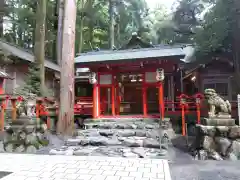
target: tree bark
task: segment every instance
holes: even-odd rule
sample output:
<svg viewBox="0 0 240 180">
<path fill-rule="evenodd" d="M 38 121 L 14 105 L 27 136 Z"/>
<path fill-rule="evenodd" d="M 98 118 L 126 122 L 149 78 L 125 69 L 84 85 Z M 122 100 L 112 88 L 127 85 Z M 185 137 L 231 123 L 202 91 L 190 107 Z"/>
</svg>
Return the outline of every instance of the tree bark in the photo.
<svg viewBox="0 0 240 180">
<path fill-rule="evenodd" d="M 46 9 L 47 1 L 45 0 L 38 0 L 37 6 L 36 19 L 35 39 L 34 48 L 35 61 L 38 65 L 40 70 L 40 92 L 42 96 L 45 95 L 46 91 L 45 86 L 45 68 L 44 64 L 45 58 L 45 27 L 46 21 L 45 23 L 46 17 Z"/>
<path fill-rule="evenodd" d="M 79 42 L 78 53 L 80 54 L 82 52 L 83 44 L 83 28 L 84 24 L 85 16 L 83 12 L 84 8 L 84 4 L 85 4 L 84 0 L 82 0 L 80 1 L 81 11 L 82 11 L 81 14 L 80 24 L 79 35 Z"/>
<path fill-rule="evenodd" d="M 110 19 L 109 26 L 109 32 L 110 36 L 109 43 L 109 48 L 112 49 L 113 49 L 114 45 L 114 0 L 109 0 L 109 19 L 110 17 L 109 21 Z"/>
<path fill-rule="evenodd" d="M 5 0 L 0 0 L 0 38 L 4 37 L 3 36 L 3 20 L 4 16 L 5 12 L 4 14 L 5 10 L 4 11 L 5 4 Z"/>
<path fill-rule="evenodd" d="M 231 26 L 232 24 L 233 34 L 232 38 L 233 40 L 233 44 L 232 42 L 233 50 L 233 54 L 234 72 L 234 77 L 236 84 L 235 84 L 237 93 L 240 89 L 240 84 L 239 80 L 240 76 L 240 57 L 240 52 L 239 48 L 240 40 L 239 30 L 240 24 L 240 4 L 239 0 L 234 0 L 232 6 L 232 7 L 236 8 L 232 11 L 234 12 L 233 18 L 234 16 L 235 21 L 232 21 Z"/>
<path fill-rule="evenodd" d="M 63 31 L 63 39 L 61 61 L 61 67 L 60 90 L 60 97 L 59 114 L 59 118 L 57 128 L 57 132 L 61 134 L 70 135 L 72 135 L 73 126 L 74 122 L 74 73 L 75 39 L 75 35 L 76 13 L 76 1 L 74 0 L 66 0 L 64 6 Z"/>
<path fill-rule="evenodd" d="M 58 0 L 58 26 L 57 41 L 57 62 L 60 66 L 61 62 L 62 47 L 63 31 L 62 33 L 63 29 L 63 23 L 64 7 L 64 0 Z"/>
<path fill-rule="evenodd" d="M 82 52 L 83 46 L 83 33 L 84 19 L 86 17 L 81 17 L 80 25 L 79 36 L 79 46 L 78 53 L 80 54 Z"/>
</svg>

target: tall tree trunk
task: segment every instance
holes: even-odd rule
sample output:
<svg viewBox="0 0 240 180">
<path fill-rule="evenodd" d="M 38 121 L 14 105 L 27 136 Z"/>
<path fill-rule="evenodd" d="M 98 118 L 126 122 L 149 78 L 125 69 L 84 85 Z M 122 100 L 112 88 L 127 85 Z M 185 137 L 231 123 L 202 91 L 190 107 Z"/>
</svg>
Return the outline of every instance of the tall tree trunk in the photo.
<svg viewBox="0 0 240 180">
<path fill-rule="evenodd" d="M 81 53 L 83 48 L 83 31 L 84 21 L 85 17 L 83 16 L 82 15 L 80 22 L 79 37 L 79 46 L 78 53 Z"/>
<path fill-rule="evenodd" d="M 93 44 L 94 32 L 94 21 L 93 23 L 94 19 L 92 18 L 94 18 L 91 13 L 92 11 L 93 13 L 94 0 L 88 0 L 87 11 L 88 9 L 88 17 L 90 20 L 89 25 L 88 23 L 89 27 L 89 46 L 92 50 L 93 49 L 92 44 Z"/>
<path fill-rule="evenodd" d="M 57 4 L 58 8 L 58 23 L 57 44 L 57 62 L 60 66 L 61 62 L 62 49 L 63 33 L 63 24 L 64 8 L 64 0 L 58 0 Z"/>
<path fill-rule="evenodd" d="M 236 90 L 237 92 L 240 91 L 240 84 L 239 80 L 240 76 L 240 49 L 239 51 L 240 37 L 239 33 L 240 25 L 240 13 L 239 15 L 240 9 L 240 4 L 239 0 L 235 0 L 233 1 L 232 2 L 232 7 L 236 8 L 235 9 L 233 19 L 235 19 L 235 21 L 232 21 L 231 25 L 233 30 L 232 38 L 233 42 L 232 44 L 233 48 L 233 55 L 234 71 L 235 69 L 234 75 Z"/>
<path fill-rule="evenodd" d="M 63 39 L 61 61 L 61 68 L 60 91 L 60 96 L 59 117 L 57 129 L 58 133 L 60 133 L 70 135 L 72 134 L 73 127 L 74 121 L 74 73 L 75 39 L 75 35 L 76 13 L 76 1 L 74 0 L 66 0 L 64 6 L 63 31 Z"/>
<path fill-rule="evenodd" d="M 109 0 L 109 19 L 110 17 L 109 22 L 110 20 L 109 25 L 109 32 L 110 36 L 109 43 L 109 47 L 111 50 L 114 46 L 114 0 Z"/>
<path fill-rule="evenodd" d="M 37 6 L 36 19 L 35 39 L 34 48 L 35 61 L 38 65 L 40 69 L 40 91 L 42 96 L 45 95 L 45 69 L 44 65 L 45 57 L 45 27 L 46 21 L 45 23 L 46 17 L 46 10 L 47 0 L 38 0 Z"/>
<path fill-rule="evenodd" d="M 5 12 L 4 14 L 5 10 L 4 11 L 5 4 L 5 0 L 0 0 L 0 38 L 4 37 L 3 36 L 3 20 L 4 16 Z"/>
<path fill-rule="evenodd" d="M 81 17 L 80 22 L 79 37 L 79 42 L 78 53 L 81 53 L 82 52 L 83 44 L 83 29 L 85 17 L 85 15 L 83 11 L 84 9 L 84 4 L 85 4 L 84 0 L 80 0 L 79 3 L 80 1 Z"/>
</svg>

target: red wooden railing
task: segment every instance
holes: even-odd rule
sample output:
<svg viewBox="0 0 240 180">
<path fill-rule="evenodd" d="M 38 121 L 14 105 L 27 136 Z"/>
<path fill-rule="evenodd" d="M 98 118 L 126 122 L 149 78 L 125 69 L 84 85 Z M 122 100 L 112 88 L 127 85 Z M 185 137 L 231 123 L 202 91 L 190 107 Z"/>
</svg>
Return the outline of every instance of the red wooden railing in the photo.
<svg viewBox="0 0 240 180">
<path fill-rule="evenodd" d="M 197 117 L 197 122 L 195 123 L 201 124 L 200 118 L 201 116 L 206 117 L 208 112 L 208 107 L 204 104 L 201 97 L 199 101 L 196 101 L 196 97 L 200 97 L 200 95 L 198 96 L 192 96 L 190 97 L 186 95 L 181 95 L 176 102 L 172 101 L 165 101 L 165 108 L 166 114 L 174 114 L 178 115 L 183 118 L 182 119 L 183 135 L 187 135 L 185 133 L 185 116 L 191 114 L 196 115 Z M 74 111 L 75 115 L 92 115 L 93 109 L 93 98 L 91 97 L 76 97 L 76 102 L 74 107 Z M 3 130 L 4 124 L 4 111 L 6 107 L 6 105 L 10 100 L 13 101 L 14 97 L 12 98 L 9 96 L 5 95 L 5 99 L 4 97 L 0 104 L 1 105 L 0 120 L 0 130 Z M 40 116 L 48 116 L 48 113 L 46 109 L 44 104 L 37 104 L 36 107 L 36 113 L 37 117 Z M 237 103 L 238 102 L 235 101 L 231 102 L 232 106 L 232 117 L 237 117 L 237 107 Z M 100 103 L 101 109 L 101 115 L 106 109 L 106 102 L 102 99 Z M 13 113 L 12 116 L 16 118 L 16 108 L 17 107 L 12 104 Z M 20 96 L 16 98 L 15 99 L 17 101 L 21 101 L 24 99 Z M 44 99 L 41 101 L 45 101 Z"/>
<path fill-rule="evenodd" d="M 185 115 L 194 115 L 199 116 L 199 114 L 197 114 L 197 109 L 199 108 L 200 110 L 200 116 L 207 116 L 208 111 L 208 107 L 201 101 L 200 105 L 199 103 L 199 107 L 198 106 L 196 102 L 196 99 L 193 95 L 192 97 L 188 97 L 186 100 Z M 91 97 L 76 97 L 75 102 L 76 100 L 76 103 L 74 107 L 74 110 L 75 114 L 83 114 L 90 115 L 92 114 L 93 102 L 93 98 Z M 165 111 L 167 115 L 181 115 L 182 110 L 181 109 L 180 99 L 178 97 L 176 101 L 172 101 L 166 100 L 164 101 L 165 105 Z M 237 102 L 235 101 L 230 102 L 232 105 L 232 115 L 233 117 L 237 117 Z M 103 113 L 106 109 L 106 105 L 107 103 L 102 100 L 100 103 L 101 103 L 101 109 Z"/>
</svg>

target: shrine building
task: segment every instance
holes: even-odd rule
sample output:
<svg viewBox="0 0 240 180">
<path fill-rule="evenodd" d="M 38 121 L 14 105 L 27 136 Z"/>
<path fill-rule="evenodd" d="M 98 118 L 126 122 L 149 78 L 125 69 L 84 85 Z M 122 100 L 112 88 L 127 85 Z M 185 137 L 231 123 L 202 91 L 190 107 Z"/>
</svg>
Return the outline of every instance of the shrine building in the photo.
<svg viewBox="0 0 240 180">
<path fill-rule="evenodd" d="M 181 44 L 177 45 L 159 45 L 155 46 L 145 43 L 137 36 L 134 34 L 128 44 L 118 50 L 97 50 L 93 52 L 83 53 L 75 58 L 75 67 L 76 71 L 75 86 L 75 93 L 77 104 L 79 100 L 81 111 L 78 113 L 88 114 L 92 114 L 93 118 L 132 117 L 145 118 L 160 117 L 164 118 L 165 113 L 169 113 L 174 112 L 176 98 L 181 94 L 182 81 L 181 80 L 181 68 L 185 54 L 184 50 L 186 46 Z M 156 75 L 159 69 L 164 71 L 164 75 L 165 77 L 163 81 L 157 81 Z M 96 77 L 92 77 L 92 83 L 89 79 L 89 74 Z"/>
</svg>

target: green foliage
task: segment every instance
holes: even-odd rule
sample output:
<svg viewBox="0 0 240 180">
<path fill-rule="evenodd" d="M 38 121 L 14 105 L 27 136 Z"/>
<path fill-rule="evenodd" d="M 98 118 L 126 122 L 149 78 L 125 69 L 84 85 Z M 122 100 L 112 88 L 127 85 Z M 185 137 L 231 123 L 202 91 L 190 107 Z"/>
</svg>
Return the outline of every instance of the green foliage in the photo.
<svg viewBox="0 0 240 180">
<path fill-rule="evenodd" d="M 108 6 L 109 0 L 77 0 L 77 9 L 75 53 L 90 51 L 97 47 L 101 49 L 109 49 L 108 45 L 109 37 L 108 33 L 109 29 L 109 15 Z M 115 0 L 114 14 L 115 20 L 115 46 L 120 47 L 128 41 L 133 32 L 138 32 L 143 39 L 147 41 L 154 41 L 155 37 L 152 34 L 152 17 L 149 16 L 149 11 L 145 0 L 125 0 L 119 1 Z M 36 0 L 6 0 L 7 8 L 7 17 L 6 17 L 11 24 L 6 30 L 3 37 L 8 41 L 32 51 L 34 46 L 34 32 L 36 17 L 35 18 L 36 8 Z M 45 55 L 51 59 L 56 60 L 56 44 L 57 30 L 56 1 L 52 0 L 47 0 L 47 7 L 46 30 L 46 39 L 45 43 L 46 49 Z"/>
<path fill-rule="evenodd" d="M 166 7 L 162 6 L 150 11 L 145 0 L 114 0 L 115 42 L 116 47 L 120 47 L 128 41 L 133 32 L 138 32 L 144 41 L 151 41 L 153 44 L 166 43 L 170 44 L 175 43 L 192 43 L 197 45 L 198 52 L 207 53 L 220 49 L 229 49 L 230 36 L 232 32 L 232 24 L 236 23 L 234 11 L 236 10 L 232 0 L 179 0 L 175 12 L 168 13 Z M 101 49 L 108 49 L 109 35 L 109 0 L 77 0 L 77 8 L 75 53 L 90 51 L 97 47 Z M 5 39 L 27 49 L 33 50 L 34 42 L 34 36 L 36 4 L 36 0 L 6 0 L 7 8 L 6 15 L 11 24 L 7 29 L 4 35 Z M 46 39 L 45 43 L 46 47 L 46 55 L 50 59 L 56 60 L 57 16 L 56 10 L 57 1 L 51 0 L 47 0 L 47 7 L 46 30 Z M 209 5 L 215 6 L 202 18 L 199 17 Z"/>
<path fill-rule="evenodd" d="M 195 39 L 197 46 L 197 51 L 203 55 L 206 55 L 212 52 L 220 51 L 221 52 L 227 52 L 231 51 L 231 46 L 233 34 L 233 23 L 236 23 L 236 20 L 234 16 L 234 4 L 230 2 L 233 0 L 218 0 L 217 2 L 211 10 L 207 13 L 206 14 L 204 18 L 204 22 L 201 29 L 200 28 L 196 35 Z"/>
<path fill-rule="evenodd" d="M 27 77 L 26 77 L 24 86 L 17 90 L 17 93 L 28 97 L 30 95 L 28 94 L 33 94 L 39 97 L 43 96 L 42 95 L 40 91 L 40 77 L 39 68 L 37 64 L 34 63 L 30 65 L 28 69 Z"/>
<path fill-rule="evenodd" d="M 196 56 L 200 56 L 198 59 L 204 59 L 200 57 L 201 57 L 210 55 L 214 53 L 230 53 L 234 54 L 234 48 L 235 40 L 240 39 L 238 38 L 239 24 L 239 15 L 240 5 L 239 1 L 235 0 L 186 0 L 181 0 L 178 7 L 173 19 L 176 25 L 180 31 L 186 33 L 186 29 L 184 30 L 180 28 L 184 27 L 188 27 L 188 38 L 191 38 L 193 43 L 196 45 Z M 189 18 L 183 18 L 187 16 Z M 200 19 L 200 15 L 202 16 Z"/>
<path fill-rule="evenodd" d="M 45 91 L 42 93 L 41 94 L 40 87 L 40 79 L 39 66 L 35 63 L 31 63 L 33 64 L 30 64 L 28 69 L 28 73 L 26 74 L 25 83 L 24 85 L 20 87 L 15 90 L 16 94 L 22 95 L 23 96 L 27 98 L 32 98 L 30 99 L 37 97 L 51 97 L 53 93 L 52 91 L 46 88 L 45 87 Z"/>
</svg>

